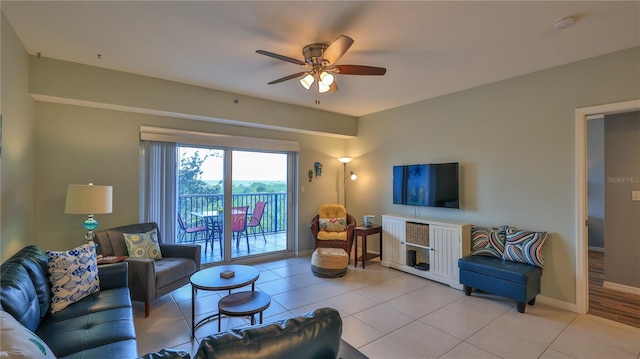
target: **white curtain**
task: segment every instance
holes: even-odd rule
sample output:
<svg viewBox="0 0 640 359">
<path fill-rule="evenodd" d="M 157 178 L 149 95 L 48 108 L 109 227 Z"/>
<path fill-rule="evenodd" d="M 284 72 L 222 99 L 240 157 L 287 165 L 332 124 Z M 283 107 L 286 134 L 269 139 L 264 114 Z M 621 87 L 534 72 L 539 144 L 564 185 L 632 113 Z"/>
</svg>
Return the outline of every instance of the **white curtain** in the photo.
<svg viewBox="0 0 640 359">
<path fill-rule="evenodd" d="M 143 201 L 141 217 L 144 222 L 156 222 L 161 232 L 163 243 L 176 243 L 177 207 L 176 191 L 177 169 L 177 149 L 176 143 L 170 142 L 148 141 L 144 141 L 144 158 L 145 166 L 143 176 Z"/>
</svg>

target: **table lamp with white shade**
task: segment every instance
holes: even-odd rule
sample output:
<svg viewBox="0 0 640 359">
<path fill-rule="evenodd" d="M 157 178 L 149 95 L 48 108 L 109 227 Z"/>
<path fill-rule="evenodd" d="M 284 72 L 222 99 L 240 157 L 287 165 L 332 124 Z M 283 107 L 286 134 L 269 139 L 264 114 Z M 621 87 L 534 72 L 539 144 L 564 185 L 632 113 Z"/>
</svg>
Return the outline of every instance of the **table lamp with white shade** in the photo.
<svg viewBox="0 0 640 359">
<path fill-rule="evenodd" d="M 98 227 L 98 223 L 94 218 L 94 214 L 105 214 L 112 213 L 112 186 L 93 185 L 93 182 L 86 185 L 76 185 L 72 184 L 68 185 L 65 208 L 65 214 L 81 214 L 88 215 L 88 219 L 83 222 L 83 227 L 89 231 L 84 237 L 89 241 L 93 241 L 94 237 L 94 229 Z"/>
</svg>

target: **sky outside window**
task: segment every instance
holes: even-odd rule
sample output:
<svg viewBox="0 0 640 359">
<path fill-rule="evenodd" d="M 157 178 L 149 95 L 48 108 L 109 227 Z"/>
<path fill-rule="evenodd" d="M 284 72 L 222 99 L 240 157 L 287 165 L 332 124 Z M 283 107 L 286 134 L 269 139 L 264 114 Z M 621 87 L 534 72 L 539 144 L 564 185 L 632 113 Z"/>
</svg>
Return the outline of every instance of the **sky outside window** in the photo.
<svg viewBox="0 0 640 359">
<path fill-rule="evenodd" d="M 235 150 L 233 153 L 233 180 L 240 181 L 286 181 L 287 177 L 287 154 L 241 151 Z M 179 158 L 185 156 L 189 158 L 197 151 L 202 159 L 206 154 L 210 154 L 202 165 L 202 180 L 209 181 L 219 181 L 223 179 L 224 160 L 223 156 L 224 150 L 191 147 L 179 147 Z"/>
</svg>

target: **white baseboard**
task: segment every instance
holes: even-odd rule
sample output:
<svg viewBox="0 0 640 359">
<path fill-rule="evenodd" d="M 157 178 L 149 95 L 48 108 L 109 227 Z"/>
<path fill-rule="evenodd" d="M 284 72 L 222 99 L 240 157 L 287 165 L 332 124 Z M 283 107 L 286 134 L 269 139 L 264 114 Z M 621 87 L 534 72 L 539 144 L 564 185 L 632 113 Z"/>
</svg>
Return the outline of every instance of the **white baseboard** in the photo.
<svg viewBox="0 0 640 359">
<path fill-rule="evenodd" d="M 313 253 L 314 250 L 313 249 L 311 250 L 303 251 L 299 251 L 297 255 L 299 257 L 311 257 Z"/>
<path fill-rule="evenodd" d="M 609 289 L 627 293 L 638 295 L 640 295 L 640 288 L 636 287 L 629 286 L 616 283 L 607 281 L 603 281 L 603 287 Z"/>
<path fill-rule="evenodd" d="M 577 308 L 575 303 L 572 303 L 566 302 L 549 297 L 548 297 L 541 295 L 537 295 L 536 298 L 536 303 L 541 303 L 562 309 L 573 312 L 577 312 Z"/>
<path fill-rule="evenodd" d="M 590 246 L 588 248 L 589 251 L 599 252 L 604 253 L 605 251 L 606 250 L 602 247 Z"/>
</svg>

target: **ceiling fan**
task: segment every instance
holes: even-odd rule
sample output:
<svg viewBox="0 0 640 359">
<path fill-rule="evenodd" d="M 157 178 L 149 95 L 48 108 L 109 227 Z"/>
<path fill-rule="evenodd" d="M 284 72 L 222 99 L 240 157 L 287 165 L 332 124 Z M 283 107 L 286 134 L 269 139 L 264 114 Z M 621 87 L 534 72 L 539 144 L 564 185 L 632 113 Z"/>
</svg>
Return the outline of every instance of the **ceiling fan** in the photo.
<svg viewBox="0 0 640 359">
<path fill-rule="evenodd" d="M 301 77 L 299 81 L 304 88 L 309 90 L 315 82 L 319 93 L 328 93 L 337 91 L 337 85 L 334 75 L 375 75 L 380 76 L 386 74 L 386 68 L 358 65 L 336 65 L 335 63 L 343 56 L 353 43 L 353 39 L 345 35 L 341 35 L 334 41 L 330 44 L 322 43 L 316 43 L 305 46 L 302 50 L 304 61 L 262 50 L 256 50 L 257 53 L 277 59 L 306 67 L 305 70 L 270 82 L 268 84 L 274 84 Z"/>
</svg>

